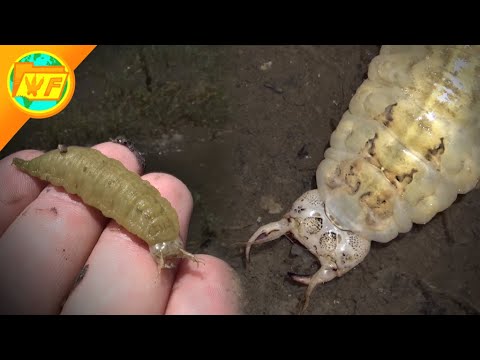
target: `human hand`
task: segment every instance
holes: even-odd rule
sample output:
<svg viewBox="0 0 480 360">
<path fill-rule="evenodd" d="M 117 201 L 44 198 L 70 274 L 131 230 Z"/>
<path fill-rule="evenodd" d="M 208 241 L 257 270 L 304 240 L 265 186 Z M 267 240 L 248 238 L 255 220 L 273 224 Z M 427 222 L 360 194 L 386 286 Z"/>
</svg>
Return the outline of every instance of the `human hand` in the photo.
<svg viewBox="0 0 480 360">
<path fill-rule="evenodd" d="M 206 255 L 198 255 L 200 265 L 188 260 L 181 260 L 176 269 L 162 269 L 160 274 L 145 242 L 129 233 L 112 220 L 104 217 L 99 211 L 83 204 L 80 198 L 21 172 L 11 163 L 14 157 L 30 159 L 42 154 L 39 150 L 24 150 L 0 159 L 0 313 L 23 314 L 240 314 L 240 285 L 236 274 L 232 268 L 220 259 Z M 159 173 L 153 173 L 143 176 L 167 198 L 178 213 L 182 239 L 186 239 L 193 203 L 191 194 L 185 185 L 173 176 Z M 135 156 L 127 147 L 114 143 L 103 143 L 93 147 L 106 155 L 122 162 L 129 170 L 139 173 L 143 170 Z"/>
</svg>

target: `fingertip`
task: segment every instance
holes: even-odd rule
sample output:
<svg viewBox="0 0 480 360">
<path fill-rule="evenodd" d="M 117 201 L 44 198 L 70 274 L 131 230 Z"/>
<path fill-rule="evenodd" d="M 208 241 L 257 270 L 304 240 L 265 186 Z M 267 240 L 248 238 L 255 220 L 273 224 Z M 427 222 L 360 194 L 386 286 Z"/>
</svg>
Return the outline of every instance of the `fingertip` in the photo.
<svg viewBox="0 0 480 360">
<path fill-rule="evenodd" d="M 10 158 L 10 160 L 13 160 L 13 158 L 20 158 L 25 160 L 29 160 L 38 156 L 39 156 L 45 152 L 41 152 L 43 151 L 32 149 L 28 149 L 24 150 L 21 150 L 11 154 L 5 157 L 4 159 L 6 159 Z"/>
<path fill-rule="evenodd" d="M 234 269 L 224 261 L 216 257 L 208 255 L 196 255 L 201 262 L 199 265 L 191 261 L 185 260 L 180 265 L 165 314 L 228 315 L 237 315 L 242 313 L 241 306 L 243 296 L 241 283 L 238 275 Z"/>
<path fill-rule="evenodd" d="M 30 160 L 39 156 L 43 154 L 43 152 L 38 150 L 29 149 L 27 150 L 22 150 L 11 154 L 7 156 L 0 161 L 0 172 L 4 181 L 6 176 L 11 176 L 20 177 L 14 182 L 23 181 L 31 181 L 37 183 L 41 183 L 41 181 L 33 177 L 18 169 L 13 163 L 13 158 L 19 158 L 25 160 Z"/>
<path fill-rule="evenodd" d="M 25 160 L 30 160 L 44 153 L 37 150 L 22 150 L 9 155 L 0 161 L 0 210 L 1 214 L 0 219 L 0 234 L 2 234 L 6 229 L 23 210 L 29 204 L 37 197 L 46 185 L 46 183 L 36 178 L 31 176 L 16 168 L 12 163 L 14 158 L 19 158 Z"/>
<path fill-rule="evenodd" d="M 163 191 L 164 191 L 165 195 L 169 197 L 169 200 L 177 204 L 182 203 L 186 206 L 192 207 L 193 203 L 193 198 L 191 193 L 189 189 L 186 184 L 176 177 L 170 174 L 166 173 L 150 173 L 144 176 L 144 178 L 151 182 L 156 184 L 160 184 Z"/>
<path fill-rule="evenodd" d="M 159 191 L 162 196 L 167 199 L 178 214 L 180 224 L 182 241 L 186 242 L 191 214 L 193 209 L 193 198 L 191 193 L 187 186 L 180 180 L 174 176 L 166 173 L 150 173 L 142 176 L 142 179 L 146 180 Z"/>
<path fill-rule="evenodd" d="M 141 174 L 143 173 L 143 167 L 140 163 L 136 155 L 127 147 L 121 144 L 112 142 L 103 142 L 92 147 L 98 150 L 106 156 L 119 160 L 128 170 Z"/>
</svg>

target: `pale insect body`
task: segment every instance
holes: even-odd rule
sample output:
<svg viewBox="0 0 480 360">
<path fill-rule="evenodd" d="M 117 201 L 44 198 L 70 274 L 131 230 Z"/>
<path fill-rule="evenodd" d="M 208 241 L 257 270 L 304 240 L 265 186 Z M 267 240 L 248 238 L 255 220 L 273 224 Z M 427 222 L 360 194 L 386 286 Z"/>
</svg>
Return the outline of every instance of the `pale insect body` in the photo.
<svg viewBox="0 0 480 360">
<path fill-rule="evenodd" d="M 289 233 L 318 258 L 322 267 L 312 276 L 291 275 L 294 280 L 307 285 L 304 309 L 314 288 L 320 284 L 341 276 L 360 263 L 368 254 L 371 241 L 388 242 L 411 229 L 413 223 L 424 224 L 453 203 L 459 194 L 464 194 L 475 188 L 480 177 L 480 46 L 383 46 L 379 55 L 372 60 L 368 72 L 368 77 L 357 90 L 330 140 L 330 145 L 317 169 L 316 175 L 318 189 L 308 191 L 300 197 L 280 221 L 265 225 L 256 231 L 248 242 L 246 252 L 247 260 L 251 245 L 273 240 Z"/>
<path fill-rule="evenodd" d="M 177 213 L 168 201 L 148 181 L 144 180 L 137 174 L 126 169 L 120 161 L 107 157 L 97 150 L 92 148 L 59 145 L 58 149 L 50 151 L 29 161 L 15 158 L 13 164 L 30 175 L 49 182 L 54 185 L 62 187 L 69 193 L 78 195 L 84 203 L 101 211 L 104 216 L 114 219 L 117 223 L 146 242 L 149 246 L 150 251 L 159 264 L 160 268 L 165 268 L 173 266 L 173 259 L 184 257 L 197 261 L 196 257 L 184 250 L 179 231 L 179 223 Z"/>
</svg>

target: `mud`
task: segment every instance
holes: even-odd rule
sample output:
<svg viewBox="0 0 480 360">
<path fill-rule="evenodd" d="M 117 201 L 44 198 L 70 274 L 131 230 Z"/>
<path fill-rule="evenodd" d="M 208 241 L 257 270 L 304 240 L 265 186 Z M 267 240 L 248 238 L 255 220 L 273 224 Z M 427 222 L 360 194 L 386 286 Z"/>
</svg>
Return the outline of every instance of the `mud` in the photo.
<svg viewBox="0 0 480 360">
<path fill-rule="evenodd" d="M 145 158 L 145 172 L 161 171 L 173 174 L 185 182 L 192 192 L 195 201 L 188 242 L 189 251 L 212 254 L 226 260 L 241 276 L 246 295 L 245 313 L 250 314 L 296 314 L 305 288 L 290 281 L 286 272 L 314 273 L 318 267 L 316 260 L 302 248 L 285 238 L 253 248 L 251 262 L 246 268 L 242 245 L 261 224 L 278 219 L 299 195 L 315 186 L 315 170 L 322 158 L 332 131 L 340 119 L 356 89 L 365 78 L 368 63 L 378 52 L 379 46 L 115 46 L 98 46 L 76 71 L 76 90 L 72 101 L 62 113 L 47 120 L 30 120 L 0 154 L 1 158 L 19 149 L 32 148 L 49 150 L 60 144 L 91 145 L 121 136 L 126 137 Z M 307 314 L 478 314 L 480 307 L 480 204 L 480 192 L 476 190 L 462 197 L 446 211 L 424 226 L 415 226 L 412 231 L 387 244 L 374 244 L 366 260 L 345 276 L 317 288 L 312 297 Z"/>
</svg>

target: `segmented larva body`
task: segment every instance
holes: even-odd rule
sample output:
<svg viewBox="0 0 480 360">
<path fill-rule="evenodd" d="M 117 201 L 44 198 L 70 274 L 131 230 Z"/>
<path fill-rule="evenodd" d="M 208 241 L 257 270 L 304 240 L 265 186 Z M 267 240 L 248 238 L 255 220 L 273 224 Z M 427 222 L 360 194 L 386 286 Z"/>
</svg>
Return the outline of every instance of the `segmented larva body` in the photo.
<svg viewBox="0 0 480 360">
<path fill-rule="evenodd" d="M 179 220 L 176 212 L 167 199 L 163 198 L 156 188 L 137 174 L 128 170 L 120 161 L 105 156 L 98 150 L 91 148 L 73 146 L 67 147 L 60 146 L 59 149 L 50 151 L 29 161 L 15 158 L 12 163 L 28 174 L 49 182 L 54 185 L 62 187 L 69 193 L 78 195 L 84 203 L 101 211 L 104 216 L 113 219 L 127 230 L 145 241 L 150 246 L 150 251 L 162 267 L 171 267 L 171 258 L 182 257 L 194 257 L 182 248 L 183 244 L 179 234 Z"/>
<path fill-rule="evenodd" d="M 451 205 L 459 194 L 467 193 L 475 187 L 480 177 L 480 46 L 383 46 L 378 56 L 373 59 L 369 67 L 368 77 L 357 90 L 330 140 L 330 145 L 316 172 L 318 189 L 312 190 L 301 196 L 281 221 L 266 225 L 258 230 L 248 242 L 247 255 L 252 244 L 273 240 L 286 233 L 290 233 L 320 259 L 321 268 L 313 277 L 292 276 L 295 280 L 308 285 L 305 306 L 315 285 L 342 275 L 363 260 L 370 248 L 370 241 L 386 242 L 411 229 L 413 223 L 424 224 Z"/>
<path fill-rule="evenodd" d="M 317 170 L 318 187 L 325 200 L 327 210 L 340 226 L 371 240 L 383 242 L 390 241 L 401 232 L 409 231 L 413 223 L 425 224 L 437 213 L 444 210 L 451 205 L 459 193 L 465 193 L 474 188 L 480 176 L 480 110 L 479 94 L 480 58 L 480 49 L 462 46 L 454 47 L 435 46 L 431 47 L 418 46 L 390 47 L 381 48 L 380 55 L 373 59 L 369 69 L 369 79 L 362 84 L 351 101 L 349 109 L 344 115 L 331 137 L 330 147 Z"/>
</svg>

